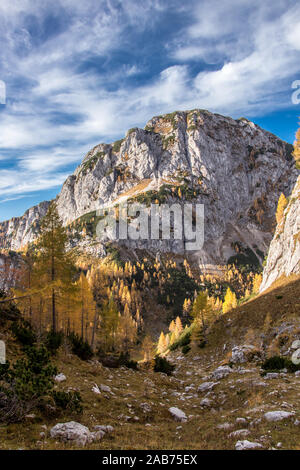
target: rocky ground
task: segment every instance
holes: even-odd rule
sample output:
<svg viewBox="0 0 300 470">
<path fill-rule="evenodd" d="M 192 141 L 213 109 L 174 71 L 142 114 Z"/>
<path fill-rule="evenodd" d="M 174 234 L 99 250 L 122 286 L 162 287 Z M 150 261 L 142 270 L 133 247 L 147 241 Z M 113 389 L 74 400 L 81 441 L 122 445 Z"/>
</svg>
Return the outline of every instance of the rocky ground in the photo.
<svg viewBox="0 0 300 470">
<path fill-rule="evenodd" d="M 276 374 L 272 373 L 262 377 L 257 364 L 244 362 L 242 349 L 238 348 L 235 352 L 237 362 L 230 367 L 220 365 L 213 357 L 207 358 L 202 355 L 174 353 L 170 358 L 176 366 L 173 376 L 147 371 L 137 371 L 126 369 L 107 369 L 94 360 L 85 364 L 71 356 L 61 358 L 60 369 L 65 375 L 58 378 L 57 389 L 79 390 L 84 400 L 84 413 L 80 416 L 47 420 L 36 415 L 29 415 L 25 424 L 17 424 L 0 428 L 0 449 L 66 449 L 73 448 L 102 449 L 239 449 L 247 448 L 276 449 L 299 449 L 300 435 L 300 413 L 299 409 L 300 385 L 300 375 L 283 372 Z M 73 420 L 71 424 L 62 426 L 57 424 Z"/>
<path fill-rule="evenodd" d="M 78 390 L 83 398 L 83 413 L 79 415 L 64 414 L 46 417 L 37 413 L 28 416 L 24 423 L 0 427 L 0 449 L 102 449 L 106 450 L 121 449 L 187 449 L 300 449 L 300 372 L 289 373 L 285 370 L 275 373 L 263 374 L 260 366 L 264 357 L 277 354 L 289 358 L 293 351 L 292 344 L 299 336 L 300 278 L 294 276 L 292 280 L 282 280 L 263 294 L 223 316 L 212 328 L 207 338 L 207 346 L 201 350 L 194 341 L 191 350 L 186 356 L 179 350 L 171 353 L 168 358 L 176 366 L 172 376 L 141 369 L 137 371 L 125 368 L 113 369 L 106 368 L 96 360 L 85 362 L 71 354 L 64 348 L 55 360 L 60 374 L 56 379 L 56 390 Z M 16 354 L 14 343 L 9 343 L 7 354 Z"/>
</svg>

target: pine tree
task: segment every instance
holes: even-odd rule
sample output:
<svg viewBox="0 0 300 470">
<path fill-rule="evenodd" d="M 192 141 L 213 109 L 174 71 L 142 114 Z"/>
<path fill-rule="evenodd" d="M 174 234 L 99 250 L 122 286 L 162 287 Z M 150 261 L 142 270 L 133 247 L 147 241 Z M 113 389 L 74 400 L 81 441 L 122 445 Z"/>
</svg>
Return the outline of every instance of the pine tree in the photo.
<svg viewBox="0 0 300 470">
<path fill-rule="evenodd" d="M 95 313 L 96 305 L 87 279 L 83 272 L 82 272 L 79 279 L 77 284 L 79 288 L 78 297 L 78 302 L 81 319 L 80 321 L 81 327 L 81 338 L 88 341 L 87 332 L 87 328 L 94 317 Z"/>
<path fill-rule="evenodd" d="M 286 198 L 284 194 L 282 192 L 279 198 L 276 213 L 276 220 L 278 225 L 281 221 L 283 217 L 284 211 L 288 203 Z"/>
<path fill-rule="evenodd" d="M 153 342 L 150 336 L 148 335 L 146 335 L 143 341 L 141 346 L 143 355 L 144 361 L 148 362 L 153 358 L 154 352 L 154 347 Z"/>
<path fill-rule="evenodd" d="M 56 203 L 54 202 L 50 204 L 47 214 L 42 220 L 40 230 L 41 233 L 36 246 L 37 252 L 35 267 L 35 272 L 40 284 L 44 289 L 42 296 L 45 302 L 50 301 L 50 307 L 52 322 L 52 329 L 55 333 L 57 329 L 57 317 L 59 304 L 64 302 L 66 298 L 74 288 L 72 284 L 74 273 L 74 256 L 67 252 L 67 234 L 58 215 Z"/>
<path fill-rule="evenodd" d="M 121 351 L 125 353 L 125 354 L 129 354 L 131 349 L 135 343 L 137 338 L 137 325 L 134 319 L 132 317 L 128 306 L 126 303 L 123 314 L 120 318 L 120 322 L 118 330 L 119 339 L 121 348 Z"/>
<path fill-rule="evenodd" d="M 200 291 L 195 300 L 193 304 L 191 315 L 196 321 L 200 319 L 204 312 L 207 306 L 207 295 L 204 291 Z"/>
<path fill-rule="evenodd" d="M 256 273 L 253 280 L 252 293 L 256 294 L 260 291 L 259 290 L 262 280 L 262 275 Z"/>
<path fill-rule="evenodd" d="M 183 330 L 183 328 L 181 320 L 179 316 L 178 315 L 175 321 L 177 335 L 179 336 Z"/>
<path fill-rule="evenodd" d="M 161 332 L 158 342 L 157 349 L 157 353 L 160 354 L 161 354 L 166 350 L 167 346 L 166 340 L 165 336 L 163 332 Z"/>
<path fill-rule="evenodd" d="M 117 332 L 120 320 L 119 312 L 115 302 L 112 296 L 111 296 L 108 302 L 105 302 L 101 310 L 100 315 L 100 333 L 101 349 L 105 352 L 114 351 L 116 346 L 116 340 Z"/>
</svg>

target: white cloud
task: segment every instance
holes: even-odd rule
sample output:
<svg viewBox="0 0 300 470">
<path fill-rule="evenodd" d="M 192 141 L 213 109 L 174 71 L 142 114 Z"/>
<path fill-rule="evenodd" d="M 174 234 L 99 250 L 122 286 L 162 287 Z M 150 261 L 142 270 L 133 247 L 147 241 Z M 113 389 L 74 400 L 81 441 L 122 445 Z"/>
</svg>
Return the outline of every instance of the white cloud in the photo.
<svg viewBox="0 0 300 470">
<path fill-rule="evenodd" d="M 61 185 L 65 180 L 68 175 L 66 173 L 50 174 L 52 173 L 45 174 L 37 172 L 21 172 L 17 170 L 2 170 L 0 177 L 0 187 L 1 197 L 8 195 L 22 195 L 36 191 L 48 189 Z"/>
</svg>

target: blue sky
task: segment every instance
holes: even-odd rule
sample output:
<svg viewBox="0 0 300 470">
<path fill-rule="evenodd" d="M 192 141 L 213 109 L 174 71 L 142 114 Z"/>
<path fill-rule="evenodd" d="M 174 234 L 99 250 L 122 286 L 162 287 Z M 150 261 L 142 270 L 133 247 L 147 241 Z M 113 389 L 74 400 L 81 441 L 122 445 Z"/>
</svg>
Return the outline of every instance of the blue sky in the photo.
<svg viewBox="0 0 300 470">
<path fill-rule="evenodd" d="M 54 197 L 68 174 L 72 172 L 90 148 L 100 142 L 110 142 L 123 136 L 128 128 L 144 125 L 152 116 L 180 109 L 203 108 L 235 117 L 245 116 L 288 141 L 293 142 L 300 112 L 300 106 L 291 103 L 292 82 L 300 78 L 300 4 L 295 0 L 185 0 L 121 0 L 55 0 L 0 0 L 0 78 L 6 85 L 6 105 L 0 105 L 0 220 L 20 215 L 29 207 L 43 200 Z"/>
</svg>

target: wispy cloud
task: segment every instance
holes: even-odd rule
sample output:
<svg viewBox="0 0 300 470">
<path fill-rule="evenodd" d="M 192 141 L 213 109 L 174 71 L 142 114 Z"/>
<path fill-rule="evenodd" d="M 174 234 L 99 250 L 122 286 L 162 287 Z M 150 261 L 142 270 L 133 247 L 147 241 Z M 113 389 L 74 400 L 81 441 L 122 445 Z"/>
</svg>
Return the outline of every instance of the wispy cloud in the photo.
<svg viewBox="0 0 300 470">
<path fill-rule="evenodd" d="M 30 197 L 30 195 L 19 195 L 21 196 L 9 197 L 11 198 L 0 199 L 0 204 L 2 204 L 8 202 L 15 201 L 26 198 L 26 197 Z"/>
</svg>

